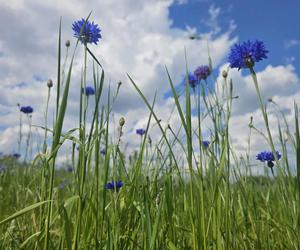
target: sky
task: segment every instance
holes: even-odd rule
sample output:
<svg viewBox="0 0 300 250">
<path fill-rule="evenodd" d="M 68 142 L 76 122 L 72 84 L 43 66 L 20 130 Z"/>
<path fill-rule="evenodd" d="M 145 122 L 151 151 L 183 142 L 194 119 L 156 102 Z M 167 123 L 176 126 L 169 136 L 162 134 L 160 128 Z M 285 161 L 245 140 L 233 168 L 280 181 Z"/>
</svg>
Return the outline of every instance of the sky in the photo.
<svg viewBox="0 0 300 250">
<path fill-rule="evenodd" d="M 288 0 L 283 4 L 280 0 L 268 1 L 251 1 L 229 0 L 224 1 L 202 0 L 136 0 L 68 1 L 0 0 L 0 152 L 9 153 L 16 152 L 19 127 L 19 116 L 16 104 L 29 105 L 34 107 L 33 124 L 43 126 L 47 92 L 46 82 L 50 77 L 54 82 L 50 101 L 49 122 L 54 112 L 58 29 L 60 16 L 62 19 L 62 41 L 71 40 L 70 53 L 74 48 L 75 41 L 71 28 L 72 22 L 86 16 L 92 10 L 91 20 L 100 25 L 102 38 L 98 45 L 92 45 L 90 48 L 100 61 L 105 69 L 105 91 L 110 84 L 112 90 L 116 90 L 118 81 L 122 81 L 119 97 L 113 107 L 113 125 L 117 126 L 118 119 L 123 116 L 126 122 L 124 128 L 123 147 L 130 152 L 139 146 L 140 139 L 135 133 L 135 129 L 146 126 L 149 113 L 128 79 L 126 73 L 132 77 L 150 101 L 157 91 L 157 101 L 155 110 L 159 116 L 165 118 L 167 114 L 171 114 L 174 104 L 173 98 L 169 94 L 170 88 L 168 84 L 165 66 L 167 67 L 174 83 L 179 87 L 185 72 L 185 52 L 186 50 L 188 67 L 192 72 L 197 66 L 208 64 L 207 41 L 214 68 L 213 74 L 218 83 L 209 80 L 216 90 L 222 80 L 221 71 L 228 68 L 227 56 L 231 46 L 237 42 L 256 39 L 264 41 L 269 52 L 267 59 L 255 65 L 263 99 L 272 98 L 285 113 L 289 124 L 293 129 L 293 112 L 294 100 L 300 100 L 299 78 L 300 70 L 299 56 L 300 42 L 300 32 L 296 25 L 300 21 L 299 10 L 300 2 Z M 234 94 L 240 97 L 233 102 L 233 111 L 230 126 L 232 141 L 238 155 L 244 155 L 247 148 L 248 128 L 249 118 L 253 116 L 254 124 L 263 130 L 263 121 L 256 98 L 254 86 L 247 70 L 230 70 L 228 77 L 233 80 Z M 70 96 L 64 128 L 66 130 L 78 126 L 79 88 L 83 59 L 82 47 L 76 51 L 70 91 Z M 252 155 L 268 147 L 259 134 L 254 134 L 251 141 Z M 274 137 L 278 136 L 277 125 L 276 106 L 268 104 L 270 112 L 270 123 Z M 172 116 L 162 120 L 162 124 L 178 128 L 178 116 L 175 112 Z M 35 140 L 40 142 L 42 132 L 35 128 L 33 130 Z M 154 141 L 161 137 L 154 127 L 150 133 Z M 88 63 L 88 82 L 91 82 L 92 62 Z M 63 153 L 68 151 L 68 145 L 62 151 L 61 161 L 69 158 Z M 194 40 L 188 39 L 192 34 L 206 39 Z M 23 129 L 25 134 L 28 129 L 25 118 Z M 204 124 L 207 136 L 210 124 Z M 67 53 L 64 47 L 63 56 Z M 192 121 L 196 123 L 195 116 Z"/>
</svg>

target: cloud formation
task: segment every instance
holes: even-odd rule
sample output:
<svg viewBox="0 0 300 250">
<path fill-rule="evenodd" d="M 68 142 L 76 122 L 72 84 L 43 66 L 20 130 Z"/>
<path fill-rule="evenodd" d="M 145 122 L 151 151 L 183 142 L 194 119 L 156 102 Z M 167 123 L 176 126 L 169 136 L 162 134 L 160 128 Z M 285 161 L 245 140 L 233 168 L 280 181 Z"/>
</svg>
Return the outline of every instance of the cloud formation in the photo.
<svg viewBox="0 0 300 250">
<path fill-rule="evenodd" d="M 178 128 L 178 113 L 172 113 L 174 105 L 173 98 L 164 98 L 164 95 L 169 89 L 165 67 L 166 65 L 175 84 L 180 83 L 185 71 L 185 50 L 186 50 L 189 68 L 193 71 L 198 65 L 208 64 L 207 44 L 206 40 L 189 40 L 189 31 L 198 32 L 194 26 L 186 30 L 173 27 L 169 14 L 169 7 L 175 2 L 170 0 L 155 0 L 143 1 L 130 0 L 120 1 L 116 0 L 90 1 L 56 1 L 12 0 L 1 2 L 0 28 L 2 32 L 0 39 L 0 112 L 1 117 L 0 138 L 0 151 L 10 153 L 17 149 L 18 119 L 17 103 L 34 106 L 33 124 L 40 125 L 44 124 L 44 112 L 47 95 L 46 79 L 51 78 L 55 82 L 50 101 L 49 122 L 54 113 L 58 28 L 60 15 L 62 18 L 62 37 L 64 43 L 68 38 L 71 42 L 70 54 L 73 50 L 75 41 L 71 28 L 72 22 L 88 15 L 92 8 L 91 19 L 101 27 L 103 38 L 98 45 L 90 48 L 102 63 L 105 70 L 105 92 L 110 84 L 114 92 L 118 81 L 122 82 L 119 96 L 113 108 L 116 128 L 119 117 L 124 116 L 126 120 L 123 141 L 132 150 L 139 145 L 140 139 L 135 133 L 136 128 L 145 128 L 149 114 L 140 98 L 128 80 L 126 73 L 131 75 L 148 99 L 152 100 L 154 93 L 158 92 L 156 109 L 158 116 L 164 118 L 162 123 L 165 127 L 169 122 L 173 128 Z M 233 102 L 233 115 L 231 123 L 232 140 L 241 154 L 246 147 L 248 122 L 252 115 L 259 128 L 263 126 L 250 76 L 245 76 L 233 69 L 229 74 L 234 84 L 234 94 L 240 97 Z M 280 66 L 269 65 L 265 70 L 257 73 L 264 100 L 270 97 L 285 109 L 291 111 L 294 98 L 298 98 L 299 79 L 292 65 Z M 208 10 L 211 17 L 207 25 L 212 28 L 211 32 L 199 35 L 207 39 L 214 68 L 220 68 L 221 71 L 230 47 L 238 39 L 231 34 L 235 26 L 233 20 L 228 30 L 222 31 L 219 26 L 218 19 L 221 9 L 213 5 Z M 66 130 L 78 126 L 79 88 L 83 59 L 83 51 L 80 47 L 77 51 L 74 64 L 67 114 L 64 126 Z M 264 147 L 257 135 L 251 143 L 257 150 Z M 88 61 L 88 82 L 91 82 L 92 62 Z M 160 138 L 154 127 L 151 133 L 154 141 Z M 276 116 L 271 114 L 271 122 L 276 121 Z M 288 122 L 292 122 L 292 117 L 288 111 Z M 217 77 L 218 83 L 222 82 L 221 74 Z M 63 58 L 67 51 L 63 47 Z M 37 130 L 34 135 L 39 139 Z M 166 114 L 173 114 L 169 116 L 166 120 Z"/>
</svg>

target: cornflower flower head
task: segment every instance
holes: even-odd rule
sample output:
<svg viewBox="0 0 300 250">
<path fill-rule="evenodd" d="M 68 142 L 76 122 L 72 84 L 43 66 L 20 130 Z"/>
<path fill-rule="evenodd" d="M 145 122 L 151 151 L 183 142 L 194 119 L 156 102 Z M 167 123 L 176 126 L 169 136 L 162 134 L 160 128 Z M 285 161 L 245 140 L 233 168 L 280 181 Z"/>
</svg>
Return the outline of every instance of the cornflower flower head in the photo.
<svg viewBox="0 0 300 250">
<path fill-rule="evenodd" d="M 193 74 L 192 73 L 188 73 L 187 78 L 188 78 L 188 82 L 190 86 L 190 87 L 195 88 L 198 83 L 197 77 Z M 186 81 L 186 75 L 183 79 L 183 82 L 185 85 Z"/>
<path fill-rule="evenodd" d="M 73 22 L 72 27 L 72 28 L 74 32 L 74 37 L 79 38 L 80 42 L 86 45 L 89 43 L 93 43 L 97 45 L 97 43 L 101 37 L 101 33 L 100 35 L 101 30 L 98 25 L 93 22 L 87 21 L 83 18 L 81 20 L 75 21 Z"/>
<path fill-rule="evenodd" d="M 205 65 L 201 66 L 199 66 L 194 72 L 194 74 L 197 78 L 198 81 L 202 80 L 206 80 L 209 75 L 211 74 L 211 70 L 210 70 L 209 66 Z"/>
<path fill-rule="evenodd" d="M 13 153 L 13 155 L 12 156 L 16 159 L 20 158 L 22 156 L 18 153 Z"/>
<path fill-rule="evenodd" d="M 268 167 L 272 168 L 274 165 L 273 161 L 275 161 L 275 157 L 273 153 L 274 152 L 268 151 L 264 151 L 260 152 L 260 153 L 256 155 L 256 159 L 262 162 L 267 162 Z M 281 154 L 277 151 L 276 150 L 276 154 L 278 161 L 281 158 Z"/>
<path fill-rule="evenodd" d="M 94 95 L 95 93 L 94 88 L 90 86 L 87 86 L 85 90 L 85 93 L 88 98 L 90 95 Z M 84 88 L 82 88 L 82 92 L 84 95 Z"/>
<path fill-rule="evenodd" d="M 202 140 L 202 145 L 206 148 L 208 148 L 210 144 L 210 141 L 208 141 L 204 140 L 203 142 Z"/>
<path fill-rule="evenodd" d="M 140 136 L 144 135 L 146 131 L 145 130 L 141 128 L 142 129 L 136 129 L 136 134 L 140 135 Z"/>
<path fill-rule="evenodd" d="M 228 62 L 230 63 L 230 67 L 233 68 L 238 68 L 239 70 L 242 68 L 252 68 L 256 62 L 260 61 L 267 58 L 266 54 L 268 53 L 263 42 L 258 40 L 252 41 L 248 40 L 248 41 L 241 43 L 237 43 L 232 46 L 228 58 Z"/>
<path fill-rule="evenodd" d="M 73 166 L 69 165 L 67 167 L 67 171 L 71 173 L 71 172 L 75 171 L 74 170 Z"/>
<path fill-rule="evenodd" d="M 118 192 L 121 187 L 123 187 L 123 185 L 124 185 L 122 181 L 119 180 L 115 182 L 114 181 L 108 182 L 105 186 L 106 189 L 112 190 L 116 190 Z"/>
<path fill-rule="evenodd" d="M 105 155 L 106 154 L 106 150 L 105 149 L 101 149 L 100 152 L 100 154 Z"/>
<path fill-rule="evenodd" d="M 58 187 L 61 189 L 62 189 L 70 183 L 71 182 L 67 179 L 64 179 L 59 185 Z"/>
<path fill-rule="evenodd" d="M 30 106 L 22 106 L 20 109 L 20 111 L 26 114 L 34 113 L 33 112 L 33 108 Z"/>
</svg>

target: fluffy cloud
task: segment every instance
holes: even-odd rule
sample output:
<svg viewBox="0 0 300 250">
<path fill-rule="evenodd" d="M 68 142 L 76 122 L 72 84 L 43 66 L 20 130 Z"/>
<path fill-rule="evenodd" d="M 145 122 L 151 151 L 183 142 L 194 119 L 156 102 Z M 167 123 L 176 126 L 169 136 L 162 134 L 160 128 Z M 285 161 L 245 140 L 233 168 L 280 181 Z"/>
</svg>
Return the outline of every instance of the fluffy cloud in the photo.
<svg viewBox="0 0 300 250">
<path fill-rule="evenodd" d="M 145 109 L 139 97 L 128 80 L 126 73 L 130 74 L 148 98 L 153 98 L 155 91 L 159 91 L 157 101 L 161 106 L 165 104 L 163 94 L 169 89 L 164 66 L 167 66 L 175 83 L 179 81 L 185 71 L 184 48 L 187 52 L 189 65 L 192 69 L 199 64 L 207 63 L 206 42 L 189 40 L 187 31 L 172 27 L 172 21 L 169 16 L 169 8 L 174 2 L 170 0 L 132 1 L 134 0 L 118 1 L 107 0 L 96 3 L 92 1 L 46 1 L 40 2 L 11 0 L 13 1 L 1 1 L 0 28 L 2 32 L 0 42 L 2 55 L 0 63 L 0 93 L 1 115 L 2 119 L 0 151 L 12 151 L 16 149 L 16 139 L 12 135 L 16 130 L 18 119 L 16 104 L 26 105 L 31 104 L 34 108 L 33 123 L 41 125 L 44 120 L 44 112 L 47 94 L 47 87 L 41 79 L 53 78 L 55 84 L 57 44 L 59 19 L 62 15 L 62 41 L 70 39 L 72 44 L 69 53 L 73 51 L 75 41 L 72 37 L 71 22 L 85 16 L 93 9 L 91 19 L 100 24 L 103 38 L 97 47 L 92 45 L 91 49 L 104 66 L 106 75 L 105 90 L 109 84 L 116 90 L 116 83 L 121 80 L 122 84 L 119 96 L 114 106 L 114 111 L 118 114 L 125 116 L 128 121 L 133 121 L 132 126 L 144 118 L 136 116 L 138 110 Z M 66 129 L 74 126 L 74 120 L 77 120 L 80 75 L 82 70 L 82 50 L 80 46 L 77 52 L 74 64 L 68 110 L 65 125 Z M 209 40 L 211 51 L 211 56 L 216 66 L 223 60 L 226 52 L 235 40 L 230 37 L 230 32 L 225 32 L 212 39 L 208 34 L 204 34 Z M 50 101 L 50 121 L 54 112 L 55 94 L 55 86 Z M 87 82 L 91 82 L 92 63 L 88 62 L 89 77 Z M 63 58 L 66 52 L 63 47 Z"/>
<path fill-rule="evenodd" d="M 13 0 L 9 1 L 0 1 L 1 12 L 0 19 L 0 28 L 2 32 L 0 40 L 0 111 L 1 118 L 0 137 L 0 150 L 9 153 L 17 150 L 18 118 L 16 103 L 34 106 L 33 124 L 43 125 L 47 93 L 46 81 L 41 80 L 51 78 L 55 81 L 57 58 L 56 60 L 59 17 L 62 16 L 62 41 L 71 40 L 69 55 L 73 51 L 75 42 L 71 28 L 72 21 L 87 16 L 92 9 L 91 19 L 100 25 L 103 38 L 98 45 L 90 48 L 102 63 L 105 70 L 105 94 L 110 84 L 114 93 L 118 81 L 122 81 L 119 96 L 113 107 L 112 127 L 116 128 L 120 117 L 124 116 L 126 120 L 122 141 L 124 147 L 129 143 L 128 147 L 132 150 L 139 146 L 140 139 L 135 133 L 135 129 L 146 126 L 149 113 L 128 79 L 126 73 L 131 75 L 148 99 L 152 100 L 157 90 L 157 100 L 155 109 L 164 126 L 170 125 L 176 131 L 179 127 L 177 111 L 172 112 L 174 105 L 173 98 L 164 99 L 164 94 L 169 88 L 165 67 L 167 67 L 175 84 L 180 83 L 185 71 L 185 51 L 186 49 L 189 68 L 193 70 L 196 66 L 207 63 L 207 43 L 203 40 L 188 40 L 189 31 L 172 27 L 172 21 L 169 16 L 169 8 L 174 2 L 170 0 L 161 0 L 137 1 L 131 0 L 119 1 L 115 0 L 91 1 L 54 1 Z M 233 115 L 231 123 L 232 140 L 239 153 L 244 153 L 246 147 L 248 123 L 251 115 L 259 128 L 264 127 L 250 75 L 246 76 L 233 69 L 228 76 L 233 79 L 234 94 L 240 97 L 233 101 Z M 298 98 L 298 89 L 299 79 L 292 66 L 269 66 L 257 74 L 264 100 L 270 97 L 285 110 L 290 110 L 287 121 L 292 122 L 291 112 L 294 98 Z M 211 17 L 209 25 L 213 28 L 212 32 L 199 35 L 208 39 L 211 58 L 216 69 L 222 64 L 231 45 L 238 40 L 230 34 L 235 25 L 233 21 L 228 31 L 221 31 L 217 19 L 221 9 L 212 5 L 209 11 Z M 77 49 L 73 70 L 67 114 L 64 125 L 65 129 L 78 127 L 79 87 L 83 61 L 83 51 L 81 46 Z M 49 122 L 53 117 L 55 101 L 55 85 L 50 99 Z M 258 135 L 253 138 L 251 143 L 257 150 L 264 147 Z M 157 126 L 151 125 L 151 135 L 154 142 L 160 139 Z M 88 61 L 88 84 L 92 81 L 91 73 L 93 65 Z M 39 133 L 34 128 L 34 137 L 39 138 Z M 196 27 L 189 27 L 193 32 L 197 33 Z M 63 154 L 69 149 L 70 145 L 66 145 Z M 222 83 L 222 77 L 218 76 L 218 83 Z M 275 123 L 276 115 L 269 119 Z M 63 46 L 63 58 L 67 51 Z M 193 124 L 198 123 L 194 117 Z M 24 124 L 24 132 L 28 128 Z M 276 128 L 271 131 L 277 133 Z"/>
<path fill-rule="evenodd" d="M 284 46 L 287 50 L 288 49 L 292 47 L 296 46 L 300 44 L 300 41 L 295 39 L 292 39 L 284 41 Z"/>
</svg>

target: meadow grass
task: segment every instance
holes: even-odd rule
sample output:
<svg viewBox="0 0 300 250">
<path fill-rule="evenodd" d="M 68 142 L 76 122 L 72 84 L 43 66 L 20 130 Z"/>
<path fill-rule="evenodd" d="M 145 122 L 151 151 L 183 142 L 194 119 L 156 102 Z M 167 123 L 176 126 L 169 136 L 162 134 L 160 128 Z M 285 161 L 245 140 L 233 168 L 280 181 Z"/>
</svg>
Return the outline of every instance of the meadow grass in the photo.
<svg viewBox="0 0 300 250">
<path fill-rule="evenodd" d="M 59 32 L 58 53 L 56 113 L 51 130 L 47 123 L 47 113 L 50 91 L 49 87 L 44 129 L 45 135 L 42 151 L 37 154 L 33 161 L 23 163 L 10 156 L 2 156 L 0 160 L 2 165 L 6 167 L 5 171 L 0 171 L 0 249 L 177 249 L 300 249 L 300 139 L 298 121 L 298 108 L 295 103 L 295 131 L 291 131 L 286 123 L 289 137 L 288 141 L 282 138 L 283 129 L 278 125 L 280 148 L 283 156 L 281 160 L 275 155 L 274 175 L 256 176 L 251 174 L 250 148 L 244 158 L 238 158 L 231 144 L 229 130 L 233 96 L 232 95 L 233 83 L 225 74 L 223 78 L 221 94 L 210 88 L 205 79 L 195 88 L 191 88 L 187 76 L 184 94 L 178 92 L 166 67 L 166 72 L 174 100 L 174 112 L 178 113 L 180 121 L 179 129 L 175 130 L 169 125 L 164 126 L 155 112 L 156 94 L 152 100 L 147 100 L 135 81 L 128 75 L 129 80 L 149 111 L 148 121 L 138 151 L 129 157 L 122 150 L 121 143 L 124 120 L 120 120 L 117 139 L 113 140 L 111 134 L 113 129 L 110 123 L 113 112 L 113 105 L 119 93 L 120 84 L 115 94 L 109 87 L 107 93 L 102 92 L 106 83 L 104 70 L 97 58 L 86 44 L 76 43 L 68 68 L 61 68 L 61 26 Z M 69 88 L 72 83 L 72 67 L 77 49 L 84 49 L 83 70 L 79 89 L 81 93 L 77 127 L 66 131 L 63 128 L 68 102 Z M 275 148 L 268 121 L 268 113 L 259 91 L 259 87 L 254 70 L 250 70 L 253 78 L 267 133 L 262 139 L 267 141 L 274 154 Z M 67 140 L 73 144 L 70 152 L 72 169 L 57 168 L 57 156 L 61 147 Z M 87 77 L 87 61 L 93 63 L 92 77 L 95 93 L 91 96 L 86 95 Z M 203 123 L 207 119 L 212 125 L 210 132 L 211 136 L 209 146 L 203 146 Z M 296 168 L 294 172 L 287 154 L 287 143 L 292 144 L 296 157 Z M 159 140 L 154 143 L 148 136 L 153 123 L 160 129 Z M 125 184 L 119 188 L 108 189 L 106 185 L 111 179 L 115 183 L 120 180 Z M 249 141 L 253 130 L 259 132 L 250 121 L 249 128 Z M 90 98 L 94 98 L 94 106 L 89 105 Z M 102 99 L 108 100 L 104 106 L 100 105 Z M 47 146 L 49 134 L 51 138 L 51 145 Z M 192 121 L 193 117 L 197 119 L 196 126 Z M 66 72 L 66 78 L 62 77 L 62 72 Z M 188 77 L 188 65 L 185 73 Z M 104 148 L 105 154 L 99 152 Z M 21 135 L 18 142 L 20 147 Z"/>
</svg>

